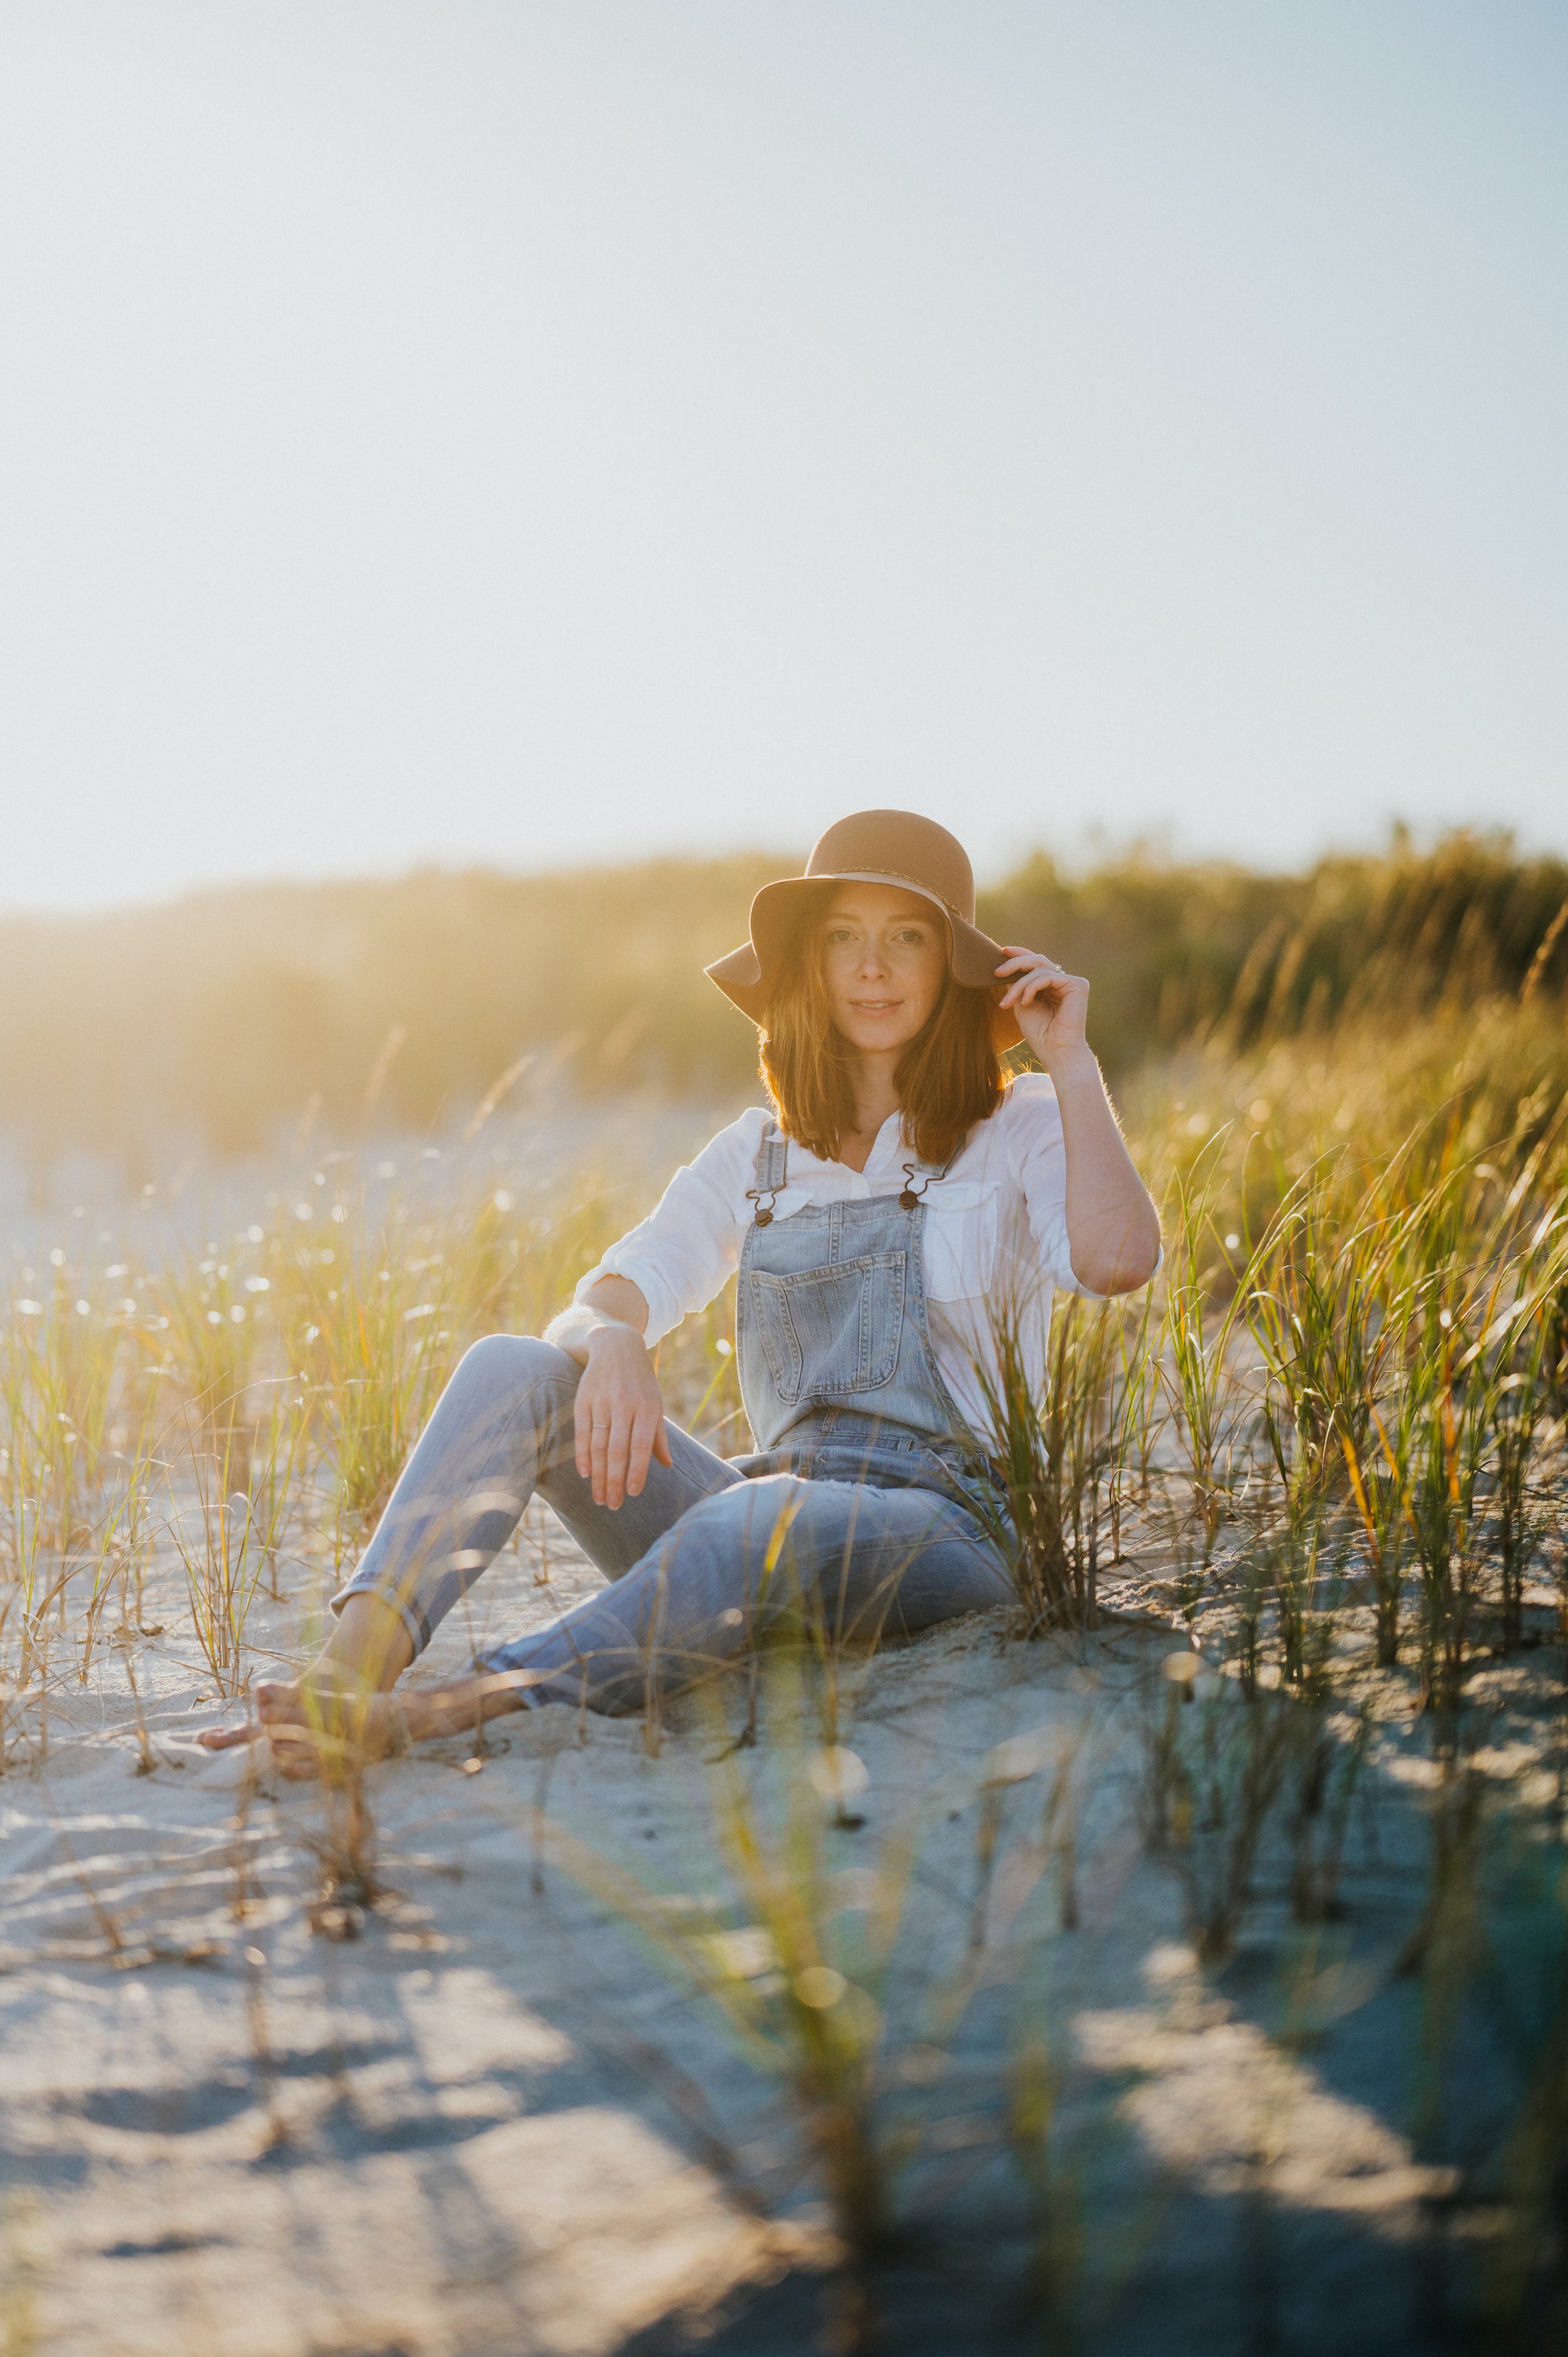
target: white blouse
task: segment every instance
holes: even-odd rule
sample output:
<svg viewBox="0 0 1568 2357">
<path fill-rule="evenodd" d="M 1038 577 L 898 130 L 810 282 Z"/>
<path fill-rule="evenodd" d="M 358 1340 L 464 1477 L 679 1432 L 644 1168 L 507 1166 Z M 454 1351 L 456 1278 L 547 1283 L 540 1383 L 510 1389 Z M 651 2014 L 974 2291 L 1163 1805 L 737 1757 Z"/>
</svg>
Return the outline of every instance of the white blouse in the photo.
<svg viewBox="0 0 1568 2357">
<path fill-rule="evenodd" d="M 1065 1156 L 1058 1107 L 1049 1077 L 1031 1072 L 1015 1078 L 992 1119 L 976 1125 L 941 1179 L 932 1178 L 925 1192 L 924 1274 L 931 1345 L 942 1380 L 971 1426 L 983 1437 L 988 1421 L 975 1361 L 994 1366 L 991 1305 L 1010 1302 L 1019 1317 L 1030 1378 L 1037 1396 L 1044 1393 L 1053 1287 L 1094 1297 L 1072 1272 L 1066 1221 Z M 655 1211 L 609 1249 L 575 1288 L 579 1301 L 599 1277 L 614 1275 L 634 1282 L 648 1302 L 650 1346 L 716 1296 L 735 1269 L 755 1207 L 748 1200 L 768 1114 L 753 1107 L 715 1135 L 693 1162 L 676 1171 Z M 817 1157 L 790 1139 L 787 1179 L 773 1207 L 780 1220 L 811 1204 L 899 1193 L 911 1156 L 895 1114 L 877 1135 L 864 1173 Z"/>
</svg>

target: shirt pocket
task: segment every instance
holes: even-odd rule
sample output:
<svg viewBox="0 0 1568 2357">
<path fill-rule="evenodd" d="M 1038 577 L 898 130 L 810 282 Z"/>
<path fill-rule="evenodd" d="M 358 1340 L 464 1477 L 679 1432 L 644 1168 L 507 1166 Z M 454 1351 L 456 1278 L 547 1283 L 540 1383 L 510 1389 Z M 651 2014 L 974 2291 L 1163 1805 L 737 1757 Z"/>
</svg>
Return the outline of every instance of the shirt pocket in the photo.
<svg viewBox="0 0 1568 2357">
<path fill-rule="evenodd" d="M 996 1182 L 951 1181 L 933 1184 L 925 1194 L 924 1270 L 927 1297 L 938 1301 L 969 1299 L 990 1293 L 996 1264 L 998 1213 Z"/>
</svg>

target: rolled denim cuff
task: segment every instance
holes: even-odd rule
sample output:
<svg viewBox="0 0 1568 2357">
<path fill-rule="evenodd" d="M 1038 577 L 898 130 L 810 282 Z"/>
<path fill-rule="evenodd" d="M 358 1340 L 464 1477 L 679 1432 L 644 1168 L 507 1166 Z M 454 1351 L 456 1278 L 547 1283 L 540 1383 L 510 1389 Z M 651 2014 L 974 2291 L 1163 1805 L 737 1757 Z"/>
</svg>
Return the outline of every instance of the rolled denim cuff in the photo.
<svg viewBox="0 0 1568 2357">
<path fill-rule="evenodd" d="M 397 1614 L 411 1640 L 416 1657 L 427 1648 L 433 1633 L 424 1619 L 406 1598 L 374 1577 L 365 1579 L 357 1575 L 329 1599 L 329 1609 L 335 1616 L 339 1616 L 351 1597 L 358 1595 L 372 1595 Z"/>
</svg>

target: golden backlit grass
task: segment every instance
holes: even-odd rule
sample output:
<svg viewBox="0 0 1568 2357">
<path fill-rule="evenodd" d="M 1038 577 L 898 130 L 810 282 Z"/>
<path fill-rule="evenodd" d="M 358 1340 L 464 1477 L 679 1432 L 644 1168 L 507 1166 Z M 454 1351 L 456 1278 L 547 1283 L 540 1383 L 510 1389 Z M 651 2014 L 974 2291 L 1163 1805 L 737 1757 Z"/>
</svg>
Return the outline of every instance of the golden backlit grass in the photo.
<svg viewBox="0 0 1568 2357">
<path fill-rule="evenodd" d="M 1094 1620 L 1109 1577 L 1132 1578 L 1175 1624 L 1173 1672 L 1149 1703 L 1141 1813 L 1148 1843 L 1173 1862 L 1200 1956 L 1218 1963 L 1234 1948 L 1263 1855 L 1283 1849 L 1292 1907 L 1305 1926 L 1333 1919 L 1349 1819 L 1375 1733 L 1394 1712 L 1431 1767 L 1431 1889 L 1405 1964 L 1423 1988 L 1435 2086 L 1461 2002 L 1474 1999 L 1487 1828 L 1514 1798 L 1492 1780 L 1481 1806 L 1473 1676 L 1486 1663 L 1533 1661 L 1539 1706 L 1563 1717 L 1564 1428 L 1568 1419 L 1568 1052 L 1559 1001 L 1527 985 L 1294 1023 L 1245 1048 L 1219 1026 L 1123 1092 L 1133 1146 L 1165 1208 L 1165 1263 L 1150 1295 L 1127 1304 L 1059 1306 L 1048 1396 L 1033 1398 L 1005 1349 L 995 1398 L 999 1465 L 1011 1495 L 1020 1638 Z M 0 1326 L 0 1761 L 21 1772 L 44 1753 L 48 1696 L 86 1682 L 111 1642 L 134 1674 L 154 1548 L 178 1556 L 192 1638 L 218 1694 L 240 1696 L 263 1667 L 247 1629 L 262 1589 L 306 1604 L 298 1566 L 351 1562 L 458 1354 L 489 1330 L 537 1331 L 641 1201 L 587 1175 L 531 1192 L 458 1152 L 438 1194 L 417 1177 L 372 1183 L 346 1155 L 277 1174 L 273 1211 L 198 1255 L 113 1241 L 16 1271 Z M 749 1815 L 746 1784 L 726 1769 L 714 1788 L 715 1837 L 734 1881 L 735 1932 L 766 1930 L 779 1983 L 739 1971 L 704 1918 L 676 1958 L 789 2085 L 850 2247 L 877 2245 L 895 2212 L 881 2089 L 900 2083 L 879 2049 L 872 1965 L 822 1945 L 810 1804 L 780 1847 Z M 1529 2104 L 1484 2163 L 1508 2221 L 1488 2298 L 1500 2318 L 1522 2313 L 1554 2231 L 1553 2190 L 1568 2149 L 1568 2007 L 1545 1964 Z M 728 1301 L 720 1301 L 660 1351 L 669 1408 L 729 1450 L 743 1448 Z M 800 1656 L 826 1759 L 842 1750 L 831 1660 Z M 1561 1866 L 1538 1905 L 1541 1955 L 1558 1956 L 1568 1935 Z M 1563 1819 L 1520 1797 L 1518 1840 L 1562 1850 Z M 1048 2088 L 1032 2097 L 1031 2167 L 1049 2177 Z"/>
<path fill-rule="evenodd" d="M 1175 1529 L 1198 1582 L 1238 1505 L 1270 1492 L 1285 1530 L 1349 1517 L 1376 1601 L 1385 1660 L 1412 1637 L 1458 1663 L 1447 1590 L 1502 1580 L 1495 1601 L 1517 1631 L 1523 1578 L 1541 1539 L 1538 1468 L 1557 1442 L 1564 1404 L 1564 1040 L 1556 1002 L 1447 1005 L 1397 1027 L 1372 1017 L 1238 1053 L 1211 1040 L 1126 1092 L 1133 1143 L 1165 1205 L 1166 1260 L 1153 1296 L 1099 1313 L 1062 1306 L 1047 1400 L 1014 1396 L 999 1403 L 1017 1511 L 1040 1516 L 1033 1551 L 1066 1581 L 1069 1617 L 1087 1610 L 1091 1564 L 1116 1551 L 1129 1500 L 1180 1499 Z M 474 1167 L 473 1190 L 364 1183 L 351 1157 L 336 1156 L 279 1185 L 271 1214 L 203 1254 L 108 1242 L 74 1259 L 62 1247 L 14 1279 L 0 1333 L 0 1634 L 12 1719 L 47 1662 L 90 1657 L 111 1592 L 124 1626 L 154 1533 L 172 1526 L 188 1566 L 202 1649 L 228 1691 L 242 1689 L 244 1599 L 306 1525 L 341 1564 L 364 1540 L 460 1351 L 489 1330 L 537 1331 L 639 1201 L 585 1179 L 516 1198 Z M 671 1411 L 742 1447 L 728 1306 L 722 1300 L 660 1351 Z"/>
<path fill-rule="evenodd" d="M 308 1104 L 342 1145 L 374 1131 L 446 1133 L 525 1059 L 531 1083 L 550 1068 L 578 1095 L 648 1091 L 717 1104 L 750 1085 L 753 1040 L 701 969 L 741 940 L 749 897 L 768 877 L 796 869 L 804 845 L 718 860 L 669 859 L 543 877 L 426 870 L 397 879 L 212 888 L 166 905 L 77 917 L 0 917 L 0 1105 L 41 1192 L 60 1158 L 85 1150 L 115 1159 L 134 1183 L 161 1177 L 185 1153 L 278 1157 Z M 1035 943 L 1094 982 L 1092 1041 L 1119 1079 L 1201 1037 L 1223 1035 L 1246 1046 L 1380 1010 L 1400 1022 L 1453 994 L 1517 998 L 1530 978 L 1548 995 L 1568 983 L 1568 863 L 1520 856 L 1505 841 L 1458 835 L 1423 852 L 1397 839 L 1382 856 L 1327 858 L 1297 874 L 1260 874 L 1221 862 L 1185 863 L 1138 851 L 1076 873 L 1039 854 L 980 896 L 979 919 L 999 941 Z"/>
</svg>

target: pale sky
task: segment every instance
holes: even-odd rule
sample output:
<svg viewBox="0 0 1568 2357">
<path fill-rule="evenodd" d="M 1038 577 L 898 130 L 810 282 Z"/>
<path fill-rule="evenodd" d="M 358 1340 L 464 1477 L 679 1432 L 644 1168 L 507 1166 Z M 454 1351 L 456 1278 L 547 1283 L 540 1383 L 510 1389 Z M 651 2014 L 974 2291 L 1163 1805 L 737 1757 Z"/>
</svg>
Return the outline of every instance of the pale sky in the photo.
<svg viewBox="0 0 1568 2357">
<path fill-rule="evenodd" d="M 548 0 L 0 1 L 0 904 L 90 906 L 238 876 L 397 871 L 423 859 L 526 867 L 755 844 L 801 844 L 844 809 L 900 802 L 953 823 L 987 875 L 1037 842 L 1065 852 L 1144 834 L 1273 866 L 1381 839 L 1389 823 L 1512 824 L 1527 843 L 1568 849 L 1568 16 L 1560 0 Z"/>
</svg>

